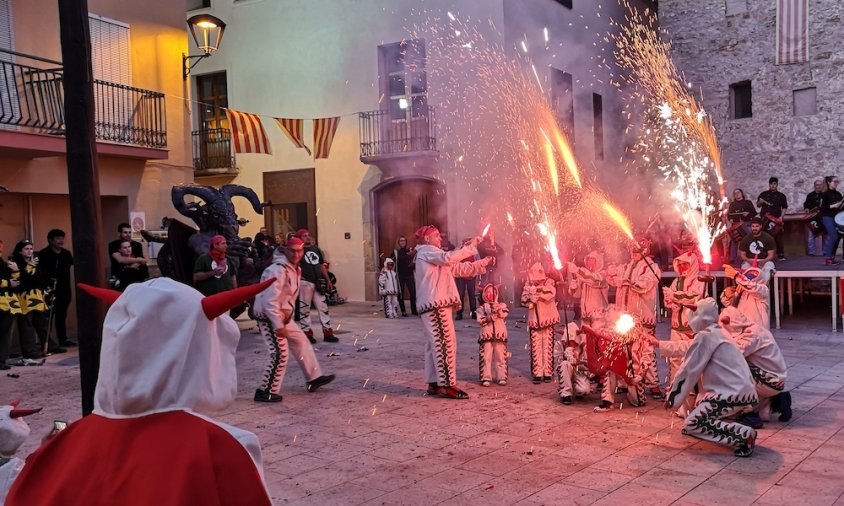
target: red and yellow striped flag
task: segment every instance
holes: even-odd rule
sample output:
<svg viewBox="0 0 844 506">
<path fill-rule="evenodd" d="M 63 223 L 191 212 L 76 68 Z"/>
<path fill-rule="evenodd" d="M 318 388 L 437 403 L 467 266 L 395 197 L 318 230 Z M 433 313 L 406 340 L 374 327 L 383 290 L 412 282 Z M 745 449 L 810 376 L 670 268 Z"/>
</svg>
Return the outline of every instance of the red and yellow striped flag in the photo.
<svg viewBox="0 0 844 506">
<path fill-rule="evenodd" d="M 314 132 L 314 159 L 327 158 L 339 123 L 340 117 L 332 117 L 330 118 L 319 118 L 313 120 Z"/>
<path fill-rule="evenodd" d="M 231 109 L 227 109 L 227 113 L 231 130 L 231 136 L 235 153 L 258 153 L 271 154 L 267 135 L 261 123 L 259 115 L 241 112 Z"/>
<path fill-rule="evenodd" d="M 303 119 L 281 118 L 273 118 L 279 127 L 296 146 L 300 148 L 304 148 L 310 156 L 311 152 L 310 149 L 304 144 L 303 137 Z"/>
<path fill-rule="evenodd" d="M 776 55 L 775 64 L 778 65 L 809 62 L 809 0 L 776 0 Z"/>
</svg>

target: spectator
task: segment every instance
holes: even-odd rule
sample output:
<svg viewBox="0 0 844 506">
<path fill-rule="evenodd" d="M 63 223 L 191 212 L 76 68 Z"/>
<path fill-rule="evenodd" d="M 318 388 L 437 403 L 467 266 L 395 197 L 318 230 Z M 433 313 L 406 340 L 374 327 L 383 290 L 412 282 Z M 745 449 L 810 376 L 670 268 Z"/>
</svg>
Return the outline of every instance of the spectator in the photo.
<svg viewBox="0 0 844 506">
<path fill-rule="evenodd" d="M 828 189 L 823 193 L 821 207 L 823 224 L 826 231 L 826 236 L 823 247 L 823 252 L 826 258 L 825 265 L 832 265 L 838 263 L 835 258 L 839 240 L 839 235 L 835 220 L 835 216 L 840 212 L 844 198 L 841 193 L 837 190 L 838 180 L 837 176 L 827 176 L 825 179 Z"/>
<path fill-rule="evenodd" d="M 299 325 L 311 343 L 316 343 L 313 332 L 310 326 L 310 312 L 312 301 L 318 311 L 324 340 L 331 343 L 340 341 L 333 335 L 325 294 L 333 289 L 333 284 L 329 278 L 328 272 L 325 262 L 325 257 L 321 249 L 316 246 L 308 230 L 303 228 L 297 231 L 298 238 L 304 243 L 304 255 L 301 264 L 301 280 L 299 292 Z"/>
<path fill-rule="evenodd" d="M 493 262 L 487 267 L 487 272 L 480 277 L 479 286 L 486 286 L 489 282 L 497 285 L 501 283 L 496 274 L 499 256 L 503 253 L 503 248 L 496 244 L 494 233 L 490 230 L 487 235 L 478 246 L 479 257 L 482 259 L 490 256 L 494 258 Z"/>
<path fill-rule="evenodd" d="M 784 212 L 788 207 L 786 195 L 778 191 L 778 178 L 772 176 L 769 180 L 769 190 L 763 192 L 758 196 L 756 205 L 760 208 L 760 215 L 763 220 L 768 220 L 774 223 L 774 226 L 770 228 L 770 234 L 774 238 L 776 246 L 776 252 L 779 260 L 785 260 L 783 241 L 783 229 L 782 224 Z"/>
<path fill-rule="evenodd" d="M 227 248 L 227 240 L 221 235 L 214 235 L 211 240 L 211 246 L 208 253 L 202 255 L 195 261 L 193 279 L 194 287 L 204 295 L 208 296 L 232 289 L 237 288 L 237 280 L 231 268 L 231 258 L 226 254 Z"/>
<path fill-rule="evenodd" d="M 823 194 L 825 190 L 824 180 L 816 180 L 814 183 L 814 190 L 808 194 L 803 204 L 803 209 L 809 212 L 817 211 L 819 216 L 811 218 L 807 223 L 807 254 L 810 256 L 817 256 L 817 239 L 823 240 L 823 235 L 825 231 L 820 214 Z"/>
<path fill-rule="evenodd" d="M 132 251 L 131 242 L 127 240 L 121 242 L 118 252 L 120 259 L 116 265 L 116 270 L 111 273 L 116 278 L 115 287 L 120 291 L 124 291 L 128 285 L 144 281 L 149 278 L 149 272 L 146 258 L 139 258 L 135 259 L 132 255 Z M 134 263 L 125 263 L 131 259 L 138 260 Z"/>
<path fill-rule="evenodd" d="M 132 230 L 130 224 L 124 222 L 119 224 L 117 228 L 119 235 L 118 239 L 111 241 L 108 246 L 108 250 L 111 266 L 110 271 L 112 275 L 117 271 L 116 266 L 120 263 L 137 263 L 138 259 L 144 258 L 142 244 L 131 239 Z M 120 244 L 124 241 L 130 241 L 132 257 L 126 258 L 119 254 Z"/>
<path fill-rule="evenodd" d="M 0 260 L 0 370 L 6 370 L 10 368 L 7 362 L 12 335 L 13 324 L 15 319 L 14 310 L 17 306 L 15 290 L 19 284 L 19 271 L 17 265 L 11 261 L 8 262 Z M 0 258 L 2 258 L 4 243 L 0 239 Z"/>
<path fill-rule="evenodd" d="M 20 284 L 17 291 L 17 301 L 20 312 L 15 317 L 18 327 L 21 349 L 23 358 L 13 365 L 39 365 L 43 364 L 42 356 L 44 351 L 48 353 L 61 353 L 67 350 L 58 347 L 57 342 L 52 346 L 47 342 L 49 323 L 48 307 L 44 299 L 44 292 L 46 285 L 42 270 L 38 268 L 38 260 L 34 253 L 33 244 L 27 240 L 22 240 L 16 244 L 12 257 L 20 273 Z"/>
<path fill-rule="evenodd" d="M 399 305 L 402 316 L 407 316 L 404 300 L 404 293 L 406 289 L 410 299 L 410 308 L 413 315 L 419 315 L 416 306 L 416 289 L 414 277 L 415 267 L 415 258 L 416 252 L 415 247 L 408 248 L 407 240 L 405 236 L 400 236 L 396 242 L 396 248 L 391 256 L 395 261 L 399 284 Z"/>
<path fill-rule="evenodd" d="M 762 218 L 756 217 L 751 220 L 751 234 L 743 238 L 739 246 L 739 254 L 743 262 L 742 267 L 746 268 L 757 262 L 759 269 L 763 268 L 765 264 L 773 260 L 776 246 L 774 238 L 769 234 L 762 230 Z"/>
<path fill-rule="evenodd" d="M 72 254 L 63 247 L 66 234 L 62 229 L 51 229 L 47 235 L 48 246 L 38 252 L 39 263 L 49 284 L 53 288 L 52 299 L 52 315 L 55 324 L 58 347 L 75 346 L 75 342 L 68 339 L 66 327 L 67 315 L 72 296 L 72 290 L 70 278 L 71 268 L 75 263 Z"/>
<path fill-rule="evenodd" d="M 752 202 L 746 199 L 743 190 L 737 188 L 733 192 L 733 199 L 730 203 L 727 210 L 727 216 L 730 223 L 730 257 L 733 262 L 738 263 L 738 247 L 740 240 L 736 240 L 740 235 L 741 239 L 750 233 L 750 221 L 758 214 Z"/>
</svg>

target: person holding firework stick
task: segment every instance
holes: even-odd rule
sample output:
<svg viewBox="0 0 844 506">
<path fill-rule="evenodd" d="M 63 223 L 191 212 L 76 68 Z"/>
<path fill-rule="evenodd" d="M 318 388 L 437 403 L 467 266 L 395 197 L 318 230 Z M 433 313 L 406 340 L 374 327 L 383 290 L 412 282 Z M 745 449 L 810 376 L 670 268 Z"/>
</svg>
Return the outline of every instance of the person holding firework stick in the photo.
<svg viewBox="0 0 844 506">
<path fill-rule="evenodd" d="M 687 306 L 694 304 L 704 296 L 705 288 L 705 283 L 698 278 L 699 267 L 698 254 L 694 252 L 686 251 L 673 260 L 673 267 L 677 277 L 669 287 L 663 287 L 663 292 L 665 307 L 672 310 L 670 340 L 675 341 L 688 341 L 694 336 L 688 320 L 690 312 Z M 681 357 L 669 358 L 669 365 L 670 381 L 673 379 L 682 362 Z"/>
<path fill-rule="evenodd" d="M 556 305 L 556 291 L 554 279 L 547 277 L 541 263 L 536 262 L 530 268 L 528 274 L 528 280 L 523 289 L 521 296 L 521 304 L 528 308 L 529 345 L 532 379 L 534 384 L 538 384 L 543 381 L 550 382 L 553 372 L 553 327 L 560 322 L 560 315 Z"/>
<path fill-rule="evenodd" d="M 438 228 L 427 225 L 418 228 L 415 235 L 417 242 L 415 281 L 417 288 L 417 309 L 421 314 L 423 325 L 423 331 L 426 337 L 424 367 L 428 394 L 453 399 L 467 399 L 469 394 L 457 388 L 456 373 L 456 334 L 451 310 L 461 304 L 455 284 L 455 277 L 473 277 L 485 272 L 486 267 L 494 261 L 494 257 L 488 257 L 478 261 L 466 262 L 461 261 L 477 254 L 477 247 L 482 237 L 475 237 L 458 249 L 446 252 L 442 248 L 442 238 Z"/>
<path fill-rule="evenodd" d="M 638 322 L 642 333 L 649 336 L 655 336 L 655 318 L 657 291 L 661 276 L 660 268 L 649 258 L 650 242 L 647 238 L 639 236 L 630 245 L 631 260 L 623 266 L 611 266 L 607 271 L 607 280 L 610 285 L 617 287 L 616 298 L 616 307 L 622 311 L 631 314 Z M 659 383 L 654 350 L 647 339 L 643 339 L 637 349 L 642 355 L 637 359 L 644 365 L 643 376 L 644 385 L 654 399 L 662 400 L 663 396 Z"/>
<path fill-rule="evenodd" d="M 583 329 L 587 336 L 587 363 L 591 372 L 603 378 L 603 387 L 601 391 L 601 402 L 594 408 L 594 412 L 603 412 L 613 408 L 616 398 L 618 380 L 621 379 L 628 387 L 621 392 L 626 392 L 628 401 L 633 406 L 637 407 L 645 404 L 644 390 L 642 385 L 643 365 L 637 358 L 642 355 L 639 351 L 643 337 L 640 327 L 631 315 L 619 312 L 611 305 L 606 313 L 595 313 L 592 326 L 584 324 Z"/>
<path fill-rule="evenodd" d="M 569 261 L 568 270 L 573 278 L 570 287 L 571 293 L 580 290 L 581 295 L 580 299 L 582 322 L 590 325 L 593 313 L 605 310 L 608 305 L 608 285 L 605 278 L 603 255 L 597 251 L 592 251 L 584 257 L 584 266 L 580 267 Z"/>
</svg>

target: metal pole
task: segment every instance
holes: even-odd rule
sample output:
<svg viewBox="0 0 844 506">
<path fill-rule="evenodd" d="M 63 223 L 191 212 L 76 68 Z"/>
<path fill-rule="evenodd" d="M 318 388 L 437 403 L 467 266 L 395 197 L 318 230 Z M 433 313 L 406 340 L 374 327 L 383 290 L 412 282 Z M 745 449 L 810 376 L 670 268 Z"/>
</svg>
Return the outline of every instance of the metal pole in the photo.
<svg viewBox="0 0 844 506">
<path fill-rule="evenodd" d="M 87 0 L 59 0 L 58 4 L 63 65 L 64 105 L 65 115 L 68 188 L 71 215 L 72 243 L 75 253 L 75 280 L 97 286 L 104 286 L 104 250 L 96 146 L 94 96 Z M 82 411 L 83 415 L 89 415 L 93 409 L 94 392 L 98 374 L 102 324 L 104 316 L 104 307 L 96 298 L 77 290 L 77 311 Z"/>
</svg>

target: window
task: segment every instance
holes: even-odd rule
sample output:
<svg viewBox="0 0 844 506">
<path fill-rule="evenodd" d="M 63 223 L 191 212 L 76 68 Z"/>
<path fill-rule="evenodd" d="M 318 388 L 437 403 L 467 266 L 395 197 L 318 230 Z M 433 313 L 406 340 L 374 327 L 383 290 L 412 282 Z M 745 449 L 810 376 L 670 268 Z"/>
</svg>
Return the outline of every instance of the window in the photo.
<svg viewBox="0 0 844 506">
<path fill-rule="evenodd" d="M 397 43 L 379 46 L 379 52 L 382 100 L 380 108 L 388 110 L 391 120 L 401 120 L 418 117 L 427 117 L 428 113 L 427 105 L 427 90 L 426 57 L 424 40 L 418 39 L 404 41 Z"/>
<path fill-rule="evenodd" d="M 593 106 L 593 128 L 594 138 L 595 160 L 604 160 L 603 118 L 602 96 L 594 92 L 592 96 Z"/>
<path fill-rule="evenodd" d="M 817 105 L 816 101 L 817 97 L 815 87 L 793 90 L 793 112 L 794 116 L 813 115 L 817 113 Z"/>
<path fill-rule="evenodd" d="M 131 85 L 131 71 L 130 48 L 129 25 L 118 21 L 90 13 L 89 18 L 93 75 L 95 79 L 120 84 Z"/>
<path fill-rule="evenodd" d="M 730 107 L 732 118 L 735 119 L 748 118 L 752 117 L 752 104 L 751 81 L 744 81 L 730 85 Z"/>
<path fill-rule="evenodd" d="M 211 7 L 211 0 L 187 0 L 187 11 Z"/>
<path fill-rule="evenodd" d="M 573 88 L 573 75 L 551 67 L 551 105 L 556 117 L 558 123 L 568 138 L 571 144 L 574 140 L 574 111 Z"/>
<path fill-rule="evenodd" d="M 196 78 L 197 94 L 199 102 L 199 110 L 198 125 L 200 130 L 209 130 L 221 128 L 228 128 L 228 120 L 225 111 L 228 105 L 227 100 L 227 86 L 226 71 L 216 73 L 198 76 Z"/>
<path fill-rule="evenodd" d="M 572 9 L 573 5 L 573 0 L 556 0 L 557 2 L 558 3 L 570 9 Z"/>
</svg>

